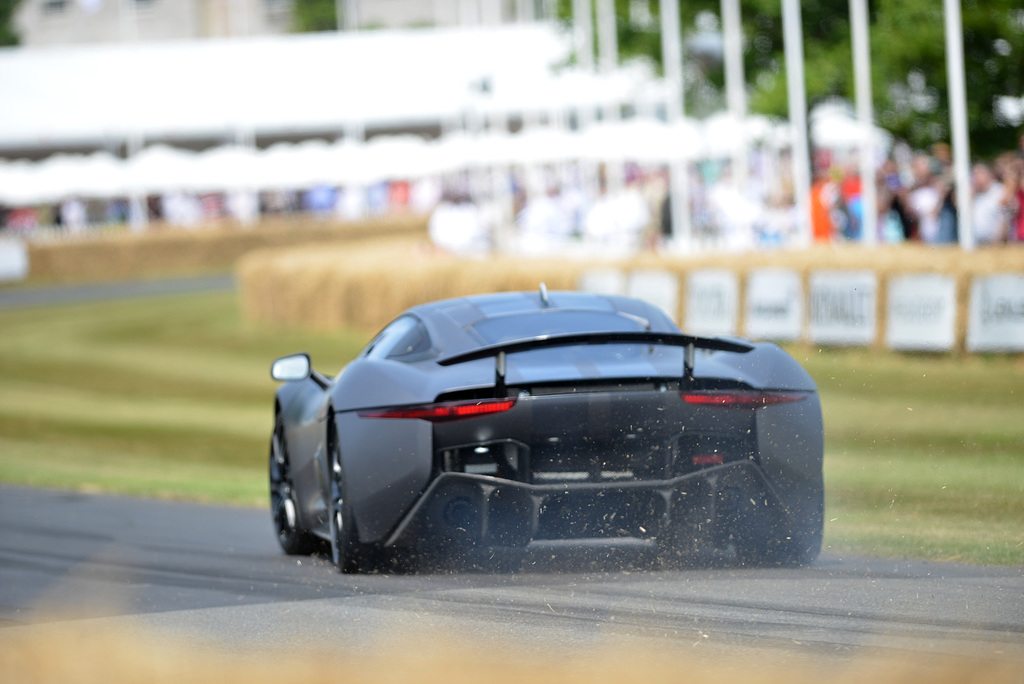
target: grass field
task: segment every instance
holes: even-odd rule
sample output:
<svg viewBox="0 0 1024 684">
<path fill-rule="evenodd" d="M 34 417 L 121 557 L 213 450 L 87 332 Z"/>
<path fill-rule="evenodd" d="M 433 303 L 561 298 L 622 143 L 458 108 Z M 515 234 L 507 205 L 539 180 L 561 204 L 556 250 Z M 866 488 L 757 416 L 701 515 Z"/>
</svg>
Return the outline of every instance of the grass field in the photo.
<svg viewBox="0 0 1024 684">
<path fill-rule="evenodd" d="M 62 307 L 48 307 L 0 312 L 0 371 L 4 380 L 0 394 L 0 478 L 7 482 L 258 505 L 264 498 L 264 467 L 274 385 L 268 375 L 269 361 L 276 355 L 304 349 L 336 369 L 364 341 L 356 337 L 290 334 L 249 329 L 241 322 L 231 293 L 166 297 Z"/>
<path fill-rule="evenodd" d="M 323 370 L 333 372 L 366 341 L 366 333 L 328 334 L 299 333 L 255 327 L 242 321 L 233 294 L 204 294 L 55 307 L 0 311 L 0 480 L 12 483 L 252 505 L 264 505 L 266 442 L 270 427 L 273 384 L 266 373 L 272 357 L 294 351 L 307 350 Z M 798 348 L 792 350 L 820 383 L 826 416 L 827 545 L 838 551 L 1003 564 L 1024 564 L 1024 358 L 954 358 Z"/>
</svg>

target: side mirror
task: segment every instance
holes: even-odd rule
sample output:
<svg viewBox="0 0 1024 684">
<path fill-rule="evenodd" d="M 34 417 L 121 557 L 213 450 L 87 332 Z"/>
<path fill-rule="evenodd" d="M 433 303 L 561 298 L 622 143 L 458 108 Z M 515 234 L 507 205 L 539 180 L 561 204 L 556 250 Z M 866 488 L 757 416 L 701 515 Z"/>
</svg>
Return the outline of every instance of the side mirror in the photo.
<svg viewBox="0 0 1024 684">
<path fill-rule="evenodd" d="M 312 370 L 310 356 L 305 353 L 301 353 L 281 357 L 275 360 L 271 367 L 271 376 L 274 380 L 282 382 L 295 381 L 300 381 L 309 378 Z"/>
</svg>

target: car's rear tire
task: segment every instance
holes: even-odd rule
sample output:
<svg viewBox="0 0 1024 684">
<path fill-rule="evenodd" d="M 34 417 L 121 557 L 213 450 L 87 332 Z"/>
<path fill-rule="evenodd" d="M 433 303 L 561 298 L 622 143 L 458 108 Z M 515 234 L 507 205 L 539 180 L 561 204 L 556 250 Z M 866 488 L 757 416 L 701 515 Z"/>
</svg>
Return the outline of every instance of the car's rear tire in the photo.
<svg viewBox="0 0 1024 684">
<path fill-rule="evenodd" d="M 337 443 L 332 434 L 328 446 L 331 455 L 330 484 L 328 507 L 329 521 L 329 534 L 332 560 L 339 572 L 346 574 L 354 574 L 367 572 L 378 568 L 377 558 L 379 554 L 376 546 L 360 543 L 353 513 L 346 495 L 345 480 Z"/>
<path fill-rule="evenodd" d="M 316 551 L 320 544 L 314 536 L 301 527 L 298 518 L 297 503 L 290 473 L 290 467 L 284 435 L 283 428 L 278 418 L 271 437 L 269 459 L 269 486 L 271 515 L 277 540 L 283 551 L 289 555 L 308 555 Z"/>
<path fill-rule="evenodd" d="M 804 509 L 787 511 L 776 511 L 777 515 L 762 517 L 758 525 L 751 526 L 749 534 L 739 536 L 737 540 L 737 560 L 743 565 L 795 567 L 804 566 L 813 562 L 820 554 L 823 532 L 823 505 L 820 495 Z"/>
</svg>

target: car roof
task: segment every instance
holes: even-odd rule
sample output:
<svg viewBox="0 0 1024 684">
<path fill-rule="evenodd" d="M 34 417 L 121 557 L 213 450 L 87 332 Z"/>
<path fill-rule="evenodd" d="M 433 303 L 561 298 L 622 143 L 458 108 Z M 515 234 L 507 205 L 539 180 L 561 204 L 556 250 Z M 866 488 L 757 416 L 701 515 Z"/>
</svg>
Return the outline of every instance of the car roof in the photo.
<svg viewBox="0 0 1024 684">
<path fill-rule="evenodd" d="M 641 319 L 651 331 L 678 332 L 677 328 L 662 310 L 641 300 L 627 297 L 568 291 L 552 291 L 544 299 L 539 291 L 527 292 L 510 292 L 476 295 L 433 302 L 411 308 L 405 313 L 417 316 L 427 327 L 435 347 L 440 351 L 451 353 L 471 350 L 482 345 L 483 341 L 473 330 L 473 326 L 483 320 L 501 317 L 527 316 L 534 314 L 556 315 L 561 312 L 593 312 L 599 321 L 601 314 L 625 316 L 634 320 Z"/>
</svg>

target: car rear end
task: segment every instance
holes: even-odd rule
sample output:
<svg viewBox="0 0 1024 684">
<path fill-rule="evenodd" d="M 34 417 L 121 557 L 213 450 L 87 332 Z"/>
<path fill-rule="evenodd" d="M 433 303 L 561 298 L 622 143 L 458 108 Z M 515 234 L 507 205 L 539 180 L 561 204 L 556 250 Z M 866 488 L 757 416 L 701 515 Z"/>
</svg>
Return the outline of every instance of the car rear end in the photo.
<svg viewBox="0 0 1024 684">
<path fill-rule="evenodd" d="M 414 545 L 424 541 L 502 547 L 523 547 L 535 541 L 633 538 L 660 542 L 680 551 L 691 547 L 726 548 L 766 521 L 791 515 L 786 495 L 795 477 L 815 468 L 820 482 L 820 410 L 816 393 L 808 389 L 756 389 L 745 383 L 712 378 L 690 380 L 666 377 L 591 381 L 518 383 L 503 397 L 445 395 L 418 415 L 409 414 L 409 407 L 378 413 L 378 418 L 427 420 L 432 423 L 432 474 L 429 486 L 391 534 L 388 544 Z M 801 434 L 813 435 L 817 426 L 818 439 L 803 440 Z"/>
</svg>

